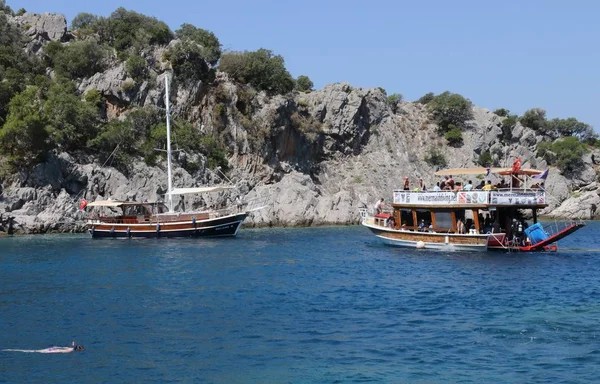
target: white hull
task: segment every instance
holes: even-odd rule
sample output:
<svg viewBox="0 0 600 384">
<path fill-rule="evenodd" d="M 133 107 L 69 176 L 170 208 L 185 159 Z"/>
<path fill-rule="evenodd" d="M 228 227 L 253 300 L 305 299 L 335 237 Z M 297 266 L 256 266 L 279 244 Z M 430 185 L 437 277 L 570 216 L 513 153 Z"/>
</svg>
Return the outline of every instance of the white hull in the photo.
<svg viewBox="0 0 600 384">
<path fill-rule="evenodd" d="M 362 224 L 371 230 L 380 241 L 387 245 L 399 247 L 432 249 L 448 251 L 466 251 L 470 252 L 477 251 L 487 251 L 488 247 L 488 235 L 484 234 L 453 234 L 425 232 L 421 232 L 402 230 L 397 230 L 363 222 Z"/>
</svg>

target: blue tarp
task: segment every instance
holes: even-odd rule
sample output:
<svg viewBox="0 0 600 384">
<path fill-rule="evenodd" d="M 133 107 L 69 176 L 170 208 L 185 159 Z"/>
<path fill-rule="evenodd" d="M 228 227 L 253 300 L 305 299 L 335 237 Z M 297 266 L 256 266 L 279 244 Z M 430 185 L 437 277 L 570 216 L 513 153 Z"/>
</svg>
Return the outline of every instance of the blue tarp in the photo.
<svg viewBox="0 0 600 384">
<path fill-rule="evenodd" d="M 544 230 L 542 225 L 540 224 L 542 223 L 537 223 L 533 225 L 524 230 L 525 234 L 530 238 L 531 244 L 536 244 L 548 238 L 549 236 Z"/>
</svg>

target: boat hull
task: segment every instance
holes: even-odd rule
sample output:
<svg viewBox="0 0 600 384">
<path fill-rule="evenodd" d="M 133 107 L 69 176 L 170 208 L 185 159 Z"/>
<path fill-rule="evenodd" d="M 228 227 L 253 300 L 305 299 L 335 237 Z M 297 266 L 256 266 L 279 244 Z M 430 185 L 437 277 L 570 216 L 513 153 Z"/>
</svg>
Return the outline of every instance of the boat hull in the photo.
<svg viewBox="0 0 600 384">
<path fill-rule="evenodd" d="M 380 241 L 387 245 L 408 248 L 416 248 L 421 247 L 427 249 L 431 249 L 453 251 L 487 251 L 488 235 L 482 234 L 451 234 L 397 230 L 386 228 L 371 224 L 363 223 L 363 225 L 370 229 Z"/>
<path fill-rule="evenodd" d="M 88 222 L 88 231 L 93 238 L 165 238 L 188 237 L 214 237 L 235 236 L 244 220 L 248 216 L 247 212 L 233 215 L 194 222 L 195 221 L 165 222 L 134 224 L 109 223 L 92 220 Z"/>
</svg>

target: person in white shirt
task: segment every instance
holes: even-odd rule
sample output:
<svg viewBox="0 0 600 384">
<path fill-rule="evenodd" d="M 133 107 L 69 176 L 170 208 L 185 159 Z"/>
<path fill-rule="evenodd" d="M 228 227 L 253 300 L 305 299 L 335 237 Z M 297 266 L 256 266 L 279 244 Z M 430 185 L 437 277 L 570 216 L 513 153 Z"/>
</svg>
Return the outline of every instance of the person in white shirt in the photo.
<svg viewBox="0 0 600 384">
<path fill-rule="evenodd" d="M 381 198 L 375 205 L 375 213 L 378 214 L 382 213 L 383 204 L 384 200 L 384 198 Z"/>
<path fill-rule="evenodd" d="M 463 186 L 463 190 L 467 191 L 471 191 L 473 188 L 472 182 L 470 179 L 467 184 Z"/>
<path fill-rule="evenodd" d="M 433 191 L 441 191 L 440 184 L 440 182 L 437 182 L 435 186 L 433 187 Z"/>
</svg>

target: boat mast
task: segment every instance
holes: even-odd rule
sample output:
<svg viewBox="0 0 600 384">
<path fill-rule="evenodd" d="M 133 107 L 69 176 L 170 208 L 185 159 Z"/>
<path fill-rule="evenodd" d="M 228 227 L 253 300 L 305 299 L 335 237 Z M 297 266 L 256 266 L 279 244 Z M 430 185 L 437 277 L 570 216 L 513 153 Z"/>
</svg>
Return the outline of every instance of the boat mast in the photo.
<svg viewBox="0 0 600 384">
<path fill-rule="evenodd" d="M 167 140 L 167 161 L 168 171 L 168 189 L 167 193 L 168 205 L 169 212 L 173 212 L 172 186 L 172 181 L 171 158 L 171 150 L 170 127 L 170 116 L 169 91 L 168 76 L 169 75 L 165 74 L 165 94 L 166 116 Z"/>
</svg>

